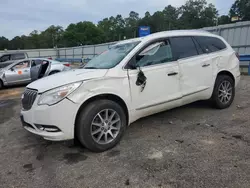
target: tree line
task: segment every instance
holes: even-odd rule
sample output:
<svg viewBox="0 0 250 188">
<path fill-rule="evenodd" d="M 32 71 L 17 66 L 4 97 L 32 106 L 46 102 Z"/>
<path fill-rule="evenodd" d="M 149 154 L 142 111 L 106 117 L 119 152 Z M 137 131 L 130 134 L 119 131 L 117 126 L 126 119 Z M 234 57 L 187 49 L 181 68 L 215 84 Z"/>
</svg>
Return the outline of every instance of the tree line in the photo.
<svg viewBox="0 0 250 188">
<path fill-rule="evenodd" d="M 213 4 L 209 4 L 204 0 L 190 0 L 180 7 L 176 7 L 169 5 L 161 11 L 158 11 L 152 14 L 146 12 L 144 16 L 140 17 L 138 13 L 131 11 L 128 17 L 123 17 L 122 15 L 112 16 L 108 18 L 105 18 L 96 24 L 88 21 L 84 21 L 76 23 L 71 23 L 64 31 L 63 27 L 52 25 L 45 30 L 40 32 L 36 30 L 33 31 L 28 35 L 17 36 L 10 40 L 4 37 L 0 37 L 0 50 L 9 49 L 7 50 L 26 49 L 46 48 L 63 47 L 70 47 L 84 45 L 96 44 L 115 41 L 137 37 L 138 35 L 138 30 L 139 26 L 150 26 L 152 33 L 162 31 L 178 29 L 194 29 L 218 25 L 231 23 L 231 18 L 235 16 L 239 18 L 239 21 L 245 21 L 250 20 L 250 0 L 236 0 L 232 6 L 228 14 L 219 16 L 219 12 Z"/>
</svg>

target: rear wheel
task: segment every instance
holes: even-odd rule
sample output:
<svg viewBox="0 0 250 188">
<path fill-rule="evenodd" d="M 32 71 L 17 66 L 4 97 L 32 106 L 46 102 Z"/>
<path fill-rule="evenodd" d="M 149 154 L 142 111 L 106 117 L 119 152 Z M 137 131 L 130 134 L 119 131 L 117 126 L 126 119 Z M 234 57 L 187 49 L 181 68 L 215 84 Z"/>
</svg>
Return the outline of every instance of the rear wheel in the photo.
<svg viewBox="0 0 250 188">
<path fill-rule="evenodd" d="M 218 75 L 214 88 L 213 94 L 212 97 L 213 104 L 214 104 L 216 108 L 220 109 L 224 109 L 229 107 L 232 103 L 234 99 L 235 95 L 235 85 L 233 80 L 230 76 L 226 75 Z"/>
<path fill-rule="evenodd" d="M 76 125 L 76 134 L 79 141 L 83 145 L 92 151 L 97 152 L 101 152 L 113 148 L 120 140 L 126 128 L 126 116 L 124 111 L 121 106 L 113 101 L 107 100 L 97 100 L 87 105 L 79 114 Z"/>
</svg>

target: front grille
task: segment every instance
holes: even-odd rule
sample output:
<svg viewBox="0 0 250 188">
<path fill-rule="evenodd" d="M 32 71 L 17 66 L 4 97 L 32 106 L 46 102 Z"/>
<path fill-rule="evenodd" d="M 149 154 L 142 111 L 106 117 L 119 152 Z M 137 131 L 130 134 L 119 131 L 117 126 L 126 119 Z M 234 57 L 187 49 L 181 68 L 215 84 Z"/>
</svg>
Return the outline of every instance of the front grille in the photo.
<svg viewBox="0 0 250 188">
<path fill-rule="evenodd" d="M 22 106 L 24 110 L 30 110 L 37 96 L 37 92 L 38 94 L 37 90 L 28 89 L 28 87 L 24 92 L 22 96 Z"/>
</svg>

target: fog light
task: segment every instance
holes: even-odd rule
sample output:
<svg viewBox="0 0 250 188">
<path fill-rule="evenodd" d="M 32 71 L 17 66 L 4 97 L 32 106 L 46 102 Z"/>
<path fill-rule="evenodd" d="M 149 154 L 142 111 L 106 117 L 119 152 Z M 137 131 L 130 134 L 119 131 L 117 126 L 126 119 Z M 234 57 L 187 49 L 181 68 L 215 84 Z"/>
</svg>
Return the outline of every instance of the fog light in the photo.
<svg viewBox="0 0 250 188">
<path fill-rule="evenodd" d="M 51 132 L 60 132 L 61 131 L 58 127 L 50 125 L 46 125 L 36 124 L 35 125 L 37 128 L 38 129 L 42 131 Z"/>
</svg>

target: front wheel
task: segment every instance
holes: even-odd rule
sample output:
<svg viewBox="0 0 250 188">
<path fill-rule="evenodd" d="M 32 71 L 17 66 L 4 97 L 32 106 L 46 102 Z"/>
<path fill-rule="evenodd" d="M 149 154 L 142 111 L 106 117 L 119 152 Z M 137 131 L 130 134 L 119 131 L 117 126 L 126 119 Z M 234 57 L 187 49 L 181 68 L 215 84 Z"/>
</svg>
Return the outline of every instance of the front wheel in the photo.
<svg viewBox="0 0 250 188">
<path fill-rule="evenodd" d="M 101 152 L 112 148 L 119 142 L 125 131 L 127 123 L 126 122 L 126 116 L 124 111 L 121 106 L 113 101 L 107 100 L 97 100 L 87 105 L 79 114 L 76 125 L 76 133 L 77 137 L 81 144 L 92 151 L 97 152 Z"/>
<path fill-rule="evenodd" d="M 220 109 L 224 109 L 229 107 L 232 103 L 234 99 L 235 95 L 235 85 L 233 80 L 230 76 L 226 75 L 219 75 L 216 80 L 212 97 L 213 104 L 214 104 L 216 108 Z"/>
</svg>

